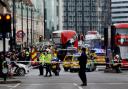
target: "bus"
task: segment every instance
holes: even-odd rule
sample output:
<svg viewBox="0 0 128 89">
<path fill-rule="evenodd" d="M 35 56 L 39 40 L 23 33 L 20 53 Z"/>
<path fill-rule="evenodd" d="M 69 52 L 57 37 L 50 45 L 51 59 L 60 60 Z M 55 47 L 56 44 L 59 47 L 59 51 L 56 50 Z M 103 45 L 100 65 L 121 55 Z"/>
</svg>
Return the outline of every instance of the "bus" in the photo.
<svg viewBox="0 0 128 89">
<path fill-rule="evenodd" d="M 84 45 L 89 45 L 89 46 L 91 49 L 96 48 L 101 48 L 102 44 L 101 36 L 98 31 L 88 31 L 86 35 L 85 36 L 85 40 Z"/>
<path fill-rule="evenodd" d="M 52 36 L 54 47 L 57 51 L 57 57 L 61 60 L 63 61 L 64 58 L 67 54 L 72 53 L 70 54 L 75 53 L 76 53 L 76 52 L 78 48 L 78 40 L 76 31 L 72 30 L 57 30 L 59 31 L 54 31 L 52 32 Z"/>
<path fill-rule="evenodd" d="M 52 37 L 54 45 L 58 47 L 58 48 L 65 49 L 69 47 L 74 47 L 78 48 L 78 40 L 76 31 L 72 30 L 59 30 L 57 31 L 53 31 L 52 33 Z"/>
<path fill-rule="evenodd" d="M 122 61 L 121 62 L 122 65 L 120 66 L 123 68 L 128 68 L 128 23 L 116 23 L 118 24 L 114 24 L 112 28 L 111 26 L 111 44 L 112 48 L 111 46 L 112 50 L 115 50 L 115 52 L 118 52 Z M 119 48 L 119 53 L 118 50 L 113 48 L 116 46 Z"/>
</svg>

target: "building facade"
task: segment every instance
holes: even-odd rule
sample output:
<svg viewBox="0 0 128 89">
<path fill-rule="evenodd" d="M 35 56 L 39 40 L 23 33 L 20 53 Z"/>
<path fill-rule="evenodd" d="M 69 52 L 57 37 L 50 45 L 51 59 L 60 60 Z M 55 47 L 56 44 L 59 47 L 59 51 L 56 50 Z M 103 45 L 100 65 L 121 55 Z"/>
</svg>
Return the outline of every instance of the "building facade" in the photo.
<svg viewBox="0 0 128 89">
<path fill-rule="evenodd" d="M 28 4 L 21 2 L 16 2 L 15 5 L 15 22 L 16 26 L 15 24 L 16 32 L 16 43 L 19 45 L 23 45 L 24 47 L 36 44 L 36 42 L 39 42 L 39 36 L 42 35 L 43 35 L 43 16 L 42 16 L 40 8 L 36 7 L 35 8 L 36 3 L 33 3 L 32 1 L 28 2 L 31 4 L 26 3 Z M 13 2 L 9 2 L 11 12 L 13 13 Z M 23 35 L 22 35 L 21 36 L 22 31 L 23 29 Z M 21 37 L 23 36 L 23 38 Z"/>
<path fill-rule="evenodd" d="M 109 25 L 110 25 L 111 21 L 110 19 L 111 14 L 110 11 L 111 13 L 110 6 L 110 0 L 63 0 L 64 15 L 63 16 L 63 29 L 68 30 L 73 29 L 71 30 L 76 30 L 79 34 L 81 33 L 86 34 L 86 32 L 90 30 L 92 31 L 95 30 L 93 31 L 98 31 L 99 33 L 103 33 L 103 29 Z"/>
<path fill-rule="evenodd" d="M 112 16 L 112 21 L 113 25 L 115 23 L 128 23 L 128 0 L 110 0 L 112 1 L 111 4 L 112 12 L 111 10 Z"/>
<path fill-rule="evenodd" d="M 44 0 L 44 5 L 45 9 L 44 7 L 45 23 L 44 21 L 45 25 L 45 33 L 44 31 L 45 35 L 46 40 L 47 39 L 51 38 L 51 33 L 56 30 L 63 30 L 63 26 L 62 28 L 63 24 L 62 22 L 63 20 L 63 0 Z"/>
</svg>

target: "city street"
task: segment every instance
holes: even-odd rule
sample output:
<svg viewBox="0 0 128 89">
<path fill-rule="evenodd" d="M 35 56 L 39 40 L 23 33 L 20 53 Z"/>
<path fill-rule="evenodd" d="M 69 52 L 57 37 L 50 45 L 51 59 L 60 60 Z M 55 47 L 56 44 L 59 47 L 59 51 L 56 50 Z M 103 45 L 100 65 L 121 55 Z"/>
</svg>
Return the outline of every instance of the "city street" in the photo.
<svg viewBox="0 0 128 89">
<path fill-rule="evenodd" d="M 119 74 L 115 73 L 105 73 L 102 71 L 87 72 L 88 86 L 83 86 L 85 87 L 80 86 L 81 82 L 79 78 L 77 73 L 63 72 L 65 71 L 61 70 L 60 76 L 55 76 L 53 75 L 52 77 L 48 77 L 40 76 L 39 75 L 38 69 L 32 69 L 30 72 L 30 73 L 23 77 L 15 77 L 14 81 L 15 80 L 20 80 L 21 82 L 22 83 L 10 84 L 0 84 L 0 89 L 126 89 L 128 86 L 128 71 L 124 71 L 124 72 Z"/>
</svg>

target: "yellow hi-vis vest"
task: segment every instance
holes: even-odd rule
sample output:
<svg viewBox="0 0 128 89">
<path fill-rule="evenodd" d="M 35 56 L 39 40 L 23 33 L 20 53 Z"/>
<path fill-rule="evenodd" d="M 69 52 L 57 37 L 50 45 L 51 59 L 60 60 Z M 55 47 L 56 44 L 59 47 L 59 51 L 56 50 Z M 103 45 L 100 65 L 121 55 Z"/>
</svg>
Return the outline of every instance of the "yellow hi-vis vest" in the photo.
<svg viewBox="0 0 128 89">
<path fill-rule="evenodd" d="M 30 53 L 27 51 L 26 54 L 27 58 L 28 57 Z"/>
<path fill-rule="evenodd" d="M 52 56 L 57 57 L 57 53 L 53 53 L 55 54 Z"/>
<path fill-rule="evenodd" d="M 48 53 L 47 55 L 46 53 L 45 59 L 45 63 L 51 63 L 52 57 L 52 55 Z"/>
<path fill-rule="evenodd" d="M 40 63 L 42 63 L 43 64 L 45 60 L 45 55 L 43 54 L 41 54 L 39 58 Z"/>
</svg>

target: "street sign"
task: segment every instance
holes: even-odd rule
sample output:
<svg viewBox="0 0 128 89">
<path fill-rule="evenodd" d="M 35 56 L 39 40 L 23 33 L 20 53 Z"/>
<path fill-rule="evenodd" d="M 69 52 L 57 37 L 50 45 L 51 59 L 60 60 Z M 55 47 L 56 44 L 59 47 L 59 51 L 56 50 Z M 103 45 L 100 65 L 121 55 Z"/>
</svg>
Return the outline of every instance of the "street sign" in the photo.
<svg viewBox="0 0 128 89">
<path fill-rule="evenodd" d="M 22 38 L 22 30 L 19 30 L 19 32 L 18 30 L 16 34 L 17 38 Z M 24 38 L 25 34 L 23 31 L 23 36 Z"/>
<path fill-rule="evenodd" d="M 21 43 L 22 45 L 22 38 L 16 38 L 16 43 L 20 45 Z"/>
</svg>

